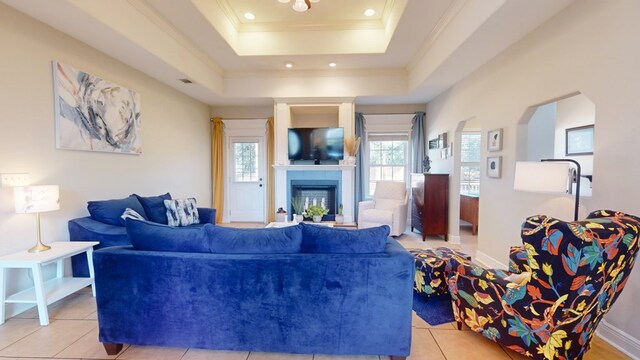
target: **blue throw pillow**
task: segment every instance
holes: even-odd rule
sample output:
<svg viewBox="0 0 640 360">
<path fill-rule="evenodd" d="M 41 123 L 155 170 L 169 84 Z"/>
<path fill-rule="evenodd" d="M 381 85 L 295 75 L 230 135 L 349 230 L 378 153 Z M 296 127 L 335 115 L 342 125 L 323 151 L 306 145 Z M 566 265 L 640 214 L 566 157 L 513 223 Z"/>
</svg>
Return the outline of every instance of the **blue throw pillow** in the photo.
<svg viewBox="0 0 640 360">
<path fill-rule="evenodd" d="M 128 238 L 135 249 L 140 250 L 187 252 L 209 253 L 208 241 L 204 227 L 174 227 L 153 222 L 143 221 L 127 218 L 125 224 Z"/>
<path fill-rule="evenodd" d="M 89 201 L 87 207 L 92 219 L 100 222 L 112 225 L 120 226 L 124 225 L 124 220 L 120 217 L 128 207 L 139 214 L 144 218 L 147 219 L 147 217 L 143 207 L 135 196 L 132 195 L 123 199 L 118 199 L 98 201 Z"/>
<path fill-rule="evenodd" d="M 384 252 L 387 239 L 390 233 L 390 227 L 386 225 L 371 228 L 354 230 L 342 229 L 316 225 L 312 225 L 301 223 L 302 231 L 302 253 L 375 253 Z"/>
<path fill-rule="evenodd" d="M 172 198 L 169 192 L 165 194 L 160 195 L 156 196 L 144 197 L 136 194 L 133 194 L 139 201 L 144 209 L 148 220 L 154 222 L 167 225 L 168 221 L 166 213 L 166 208 L 164 204 L 164 200 L 171 200 Z"/>
<path fill-rule="evenodd" d="M 215 253 L 238 254 L 251 254 L 266 253 L 283 254 L 300 253 L 302 238 L 301 228 L 297 226 L 278 228 L 252 229 L 240 229 L 206 225 L 205 227 L 210 243 L 210 252 Z"/>
</svg>

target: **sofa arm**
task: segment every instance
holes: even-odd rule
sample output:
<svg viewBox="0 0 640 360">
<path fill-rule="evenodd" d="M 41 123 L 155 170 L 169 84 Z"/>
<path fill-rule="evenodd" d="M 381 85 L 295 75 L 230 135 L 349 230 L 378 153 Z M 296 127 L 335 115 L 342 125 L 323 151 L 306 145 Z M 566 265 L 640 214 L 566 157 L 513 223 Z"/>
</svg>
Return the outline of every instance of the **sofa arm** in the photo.
<svg viewBox="0 0 640 360">
<path fill-rule="evenodd" d="M 364 210 L 374 209 L 375 205 L 375 201 L 373 200 L 365 200 L 367 201 L 362 201 L 358 203 L 358 217 L 359 221 L 361 221 L 363 214 Z"/>
<path fill-rule="evenodd" d="M 216 209 L 210 208 L 204 208 L 198 207 L 198 211 L 200 222 L 200 224 L 206 224 L 208 223 L 215 224 L 216 216 Z"/>
</svg>

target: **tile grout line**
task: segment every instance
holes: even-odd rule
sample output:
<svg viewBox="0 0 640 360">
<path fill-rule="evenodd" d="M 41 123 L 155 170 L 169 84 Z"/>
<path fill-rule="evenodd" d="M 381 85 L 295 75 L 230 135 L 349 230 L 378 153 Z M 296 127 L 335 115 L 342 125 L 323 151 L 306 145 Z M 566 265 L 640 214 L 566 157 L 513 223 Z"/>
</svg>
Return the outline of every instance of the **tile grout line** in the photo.
<svg viewBox="0 0 640 360">
<path fill-rule="evenodd" d="M 42 326 L 39 326 L 39 327 L 20 338 L 11 343 L 6 346 L 2 348 L 0 348 L 0 352 L 1 351 L 11 346 L 25 338 L 33 334 L 42 329 Z M 35 320 L 33 319 L 17 319 L 20 320 Z M 4 324 L 6 324 L 9 319 L 7 319 Z"/>
<path fill-rule="evenodd" d="M 441 353 L 444 359 L 447 360 L 448 360 L 446 355 L 442 349 L 442 348 L 435 337 L 431 331 L 431 329 L 427 329 L 430 335 L 436 344 L 436 345 Z"/>
<path fill-rule="evenodd" d="M 94 328 L 98 326 L 96 321 L 96 323 L 95 326 L 85 333 L 84 333 L 80 336 L 74 341 L 70 344 L 58 352 L 59 353 L 54 354 L 52 358 L 54 358 L 59 354 L 64 351 L 71 346 L 77 342 L 82 338 L 94 330 Z M 55 319 L 55 317 L 53 321 L 64 321 L 66 320 Z M 71 320 L 74 321 L 79 321 L 77 320 Z M 82 320 L 80 321 L 85 321 L 83 320 Z"/>
</svg>

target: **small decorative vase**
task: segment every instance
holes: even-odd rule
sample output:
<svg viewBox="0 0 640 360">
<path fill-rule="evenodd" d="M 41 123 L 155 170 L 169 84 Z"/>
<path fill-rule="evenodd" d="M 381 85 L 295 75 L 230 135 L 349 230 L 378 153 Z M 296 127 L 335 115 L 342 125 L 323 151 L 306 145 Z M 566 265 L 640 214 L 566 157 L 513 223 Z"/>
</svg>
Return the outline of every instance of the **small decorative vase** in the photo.
<svg viewBox="0 0 640 360">
<path fill-rule="evenodd" d="M 318 223 L 320 223 L 322 219 L 322 215 L 313 215 L 313 222 Z"/>
<path fill-rule="evenodd" d="M 339 214 L 335 216 L 335 223 L 339 224 L 343 224 L 344 222 L 344 216 Z"/>
<path fill-rule="evenodd" d="M 296 214 L 295 217 L 295 221 L 298 223 L 302 222 L 304 219 L 303 215 L 300 215 Z"/>
<path fill-rule="evenodd" d="M 346 161 L 346 164 L 349 165 L 355 165 L 356 161 L 356 157 L 354 156 L 349 156 Z"/>
</svg>

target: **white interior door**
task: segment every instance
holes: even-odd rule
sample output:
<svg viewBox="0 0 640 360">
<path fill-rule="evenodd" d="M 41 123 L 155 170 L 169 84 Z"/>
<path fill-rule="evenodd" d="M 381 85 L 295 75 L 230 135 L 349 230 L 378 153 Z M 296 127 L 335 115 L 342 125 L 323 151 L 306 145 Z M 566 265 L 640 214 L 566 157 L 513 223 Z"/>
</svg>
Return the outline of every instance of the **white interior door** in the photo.
<svg viewBox="0 0 640 360">
<path fill-rule="evenodd" d="M 265 200 L 266 194 L 265 167 L 266 157 L 263 137 L 230 137 L 228 154 L 230 155 L 228 162 L 229 178 L 228 197 L 229 221 L 244 222 L 265 222 Z"/>
</svg>

